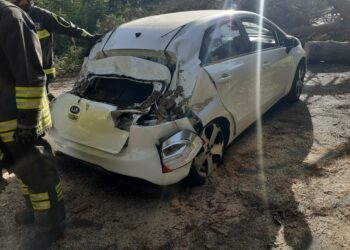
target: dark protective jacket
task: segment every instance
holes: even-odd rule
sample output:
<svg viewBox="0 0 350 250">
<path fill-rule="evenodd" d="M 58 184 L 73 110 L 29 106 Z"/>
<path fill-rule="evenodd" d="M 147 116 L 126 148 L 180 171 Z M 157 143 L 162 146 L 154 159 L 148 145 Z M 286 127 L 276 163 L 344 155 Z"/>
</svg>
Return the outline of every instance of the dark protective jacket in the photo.
<svg viewBox="0 0 350 250">
<path fill-rule="evenodd" d="M 46 77 L 42 67 L 42 57 L 40 45 L 34 24 L 26 13 L 16 6 L 3 0 L 0 0 L 0 139 L 1 143 L 9 143 L 14 141 L 14 135 L 16 128 L 29 129 L 35 129 L 39 135 L 44 133 L 47 129 L 51 127 L 52 122 L 47 98 L 45 88 Z"/>
<path fill-rule="evenodd" d="M 35 25 L 40 41 L 43 54 L 43 64 L 44 70 L 49 79 L 54 78 L 56 74 L 53 58 L 54 58 L 53 47 L 53 33 L 61 34 L 66 35 L 72 37 L 90 40 L 93 36 L 85 30 L 77 26 L 72 23 L 67 21 L 63 18 L 45 9 L 35 6 L 31 6 L 28 10 L 28 14 L 32 19 Z"/>
</svg>

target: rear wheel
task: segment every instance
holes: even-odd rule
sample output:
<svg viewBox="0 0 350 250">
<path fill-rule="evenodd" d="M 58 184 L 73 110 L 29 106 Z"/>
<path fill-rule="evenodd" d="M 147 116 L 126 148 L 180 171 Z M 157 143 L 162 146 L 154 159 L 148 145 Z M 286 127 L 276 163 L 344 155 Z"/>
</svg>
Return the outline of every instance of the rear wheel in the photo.
<svg viewBox="0 0 350 250">
<path fill-rule="evenodd" d="M 299 100 L 304 86 L 304 80 L 306 72 L 306 68 L 304 63 L 300 63 L 296 72 L 295 75 L 292 86 L 289 92 L 286 97 L 286 100 L 289 102 L 295 102 Z"/>
<path fill-rule="evenodd" d="M 221 164 L 223 157 L 223 153 L 225 144 L 225 140 L 223 130 L 218 124 L 214 123 L 210 123 L 204 127 L 200 135 L 204 143 L 204 145 L 195 158 L 189 174 L 185 181 L 191 186 L 197 186 L 202 185 L 211 174 L 214 170 L 217 167 Z"/>
</svg>

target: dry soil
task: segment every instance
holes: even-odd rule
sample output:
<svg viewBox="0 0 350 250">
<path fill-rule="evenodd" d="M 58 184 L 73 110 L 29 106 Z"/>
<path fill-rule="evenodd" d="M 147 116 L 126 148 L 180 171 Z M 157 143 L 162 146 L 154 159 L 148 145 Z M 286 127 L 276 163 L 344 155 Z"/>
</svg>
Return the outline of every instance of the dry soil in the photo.
<svg viewBox="0 0 350 250">
<path fill-rule="evenodd" d="M 60 157 L 60 168 L 69 220 L 65 238 L 57 243 L 52 249 L 234 249 L 350 249 L 350 66 L 334 65 L 316 65 L 310 67 L 302 100 L 294 105 L 278 104 L 263 117 L 263 128 L 264 168 L 257 168 L 256 129 L 254 124 L 227 148 L 223 166 L 217 170 L 207 184 L 201 187 L 189 188 L 180 183 L 169 187 L 159 187 L 140 180 L 103 173 L 67 157 Z M 33 233 L 34 226 L 16 226 L 13 219 L 16 212 L 24 206 L 13 176 L 6 175 L 9 184 L 0 195 L 0 249 L 18 249 Z M 73 79 L 61 79 L 54 84 L 53 91 L 57 93 L 70 89 Z"/>
</svg>

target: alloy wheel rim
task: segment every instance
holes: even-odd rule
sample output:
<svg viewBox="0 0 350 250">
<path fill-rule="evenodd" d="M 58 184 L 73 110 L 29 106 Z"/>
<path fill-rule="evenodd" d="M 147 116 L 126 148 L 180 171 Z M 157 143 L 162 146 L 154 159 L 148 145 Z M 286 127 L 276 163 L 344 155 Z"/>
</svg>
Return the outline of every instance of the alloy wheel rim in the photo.
<svg viewBox="0 0 350 250">
<path fill-rule="evenodd" d="M 201 137 L 204 143 L 204 144 L 201 150 L 198 154 L 194 161 L 194 165 L 197 171 L 200 176 L 205 178 L 209 176 L 218 165 L 221 161 L 223 154 L 224 142 L 224 138 L 223 133 L 221 129 L 218 125 L 213 123 L 205 127 L 201 133 Z"/>
<path fill-rule="evenodd" d="M 304 82 L 305 72 L 303 67 L 300 67 L 298 73 L 298 79 L 296 85 L 296 93 L 298 98 L 300 97 L 303 89 Z"/>
</svg>

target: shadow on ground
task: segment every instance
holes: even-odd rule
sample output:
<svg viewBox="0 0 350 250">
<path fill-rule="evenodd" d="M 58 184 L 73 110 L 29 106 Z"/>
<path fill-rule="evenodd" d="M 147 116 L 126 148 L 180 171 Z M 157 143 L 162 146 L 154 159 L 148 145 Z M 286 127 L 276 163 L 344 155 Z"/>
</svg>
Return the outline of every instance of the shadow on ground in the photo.
<svg viewBox="0 0 350 250">
<path fill-rule="evenodd" d="M 258 168 L 256 129 L 255 125 L 251 126 L 226 150 L 224 164 L 203 187 L 191 189 L 179 184 L 168 187 L 159 187 L 144 181 L 117 175 L 113 175 L 98 171 L 69 158 L 65 158 L 60 168 L 65 180 L 74 182 L 77 177 L 81 186 L 85 186 L 89 193 L 83 195 L 90 196 L 98 195 L 108 199 L 120 200 L 134 204 L 133 212 L 146 216 L 151 211 L 144 208 L 149 205 L 155 213 L 164 213 L 169 219 L 168 224 L 157 224 L 156 228 L 142 227 L 132 228 L 134 234 L 148 240 L 135 246 L 135 249 L 147 248 L 158 249 L 271 249 L 275 247 L 282 248 L 288 246 L 294 249 L 308 249 L 312 242 L 312 235 L 306 219 L 294 195 L 293 188 L 300 181 L 306 182 L 311 178 L 321 178 L 325 174 L 319 163 L 340 158 L 349 154 L 349 144 L 328 153 L 316 163 L 310 164 L 306 160 L 315 142 L 312 118 L 306 100 L 291 105 L 281 102 L 263 116 L 264 169 Z M 349 89 L 348 79 L 336 79 L 325 84 L 322 79 L 318 82 L 318 73 L 335 71 L 316 66 L 310 70 L 308 81 L 314 85 L 305 87 L 306 97 L 328 93 L 332 95 L 340 94 Z M 69 204 L 73 202 L 78 194 L 73 191 L 66 195 Z M 169 205 L 175 198 L 176 202 L 173 209 L 168 212 Z M 154 239 L 146 235 L 153 235 L 155 229 L 159 239 Z M 336 67 L 341 73 L 349 69 L 345 66 L 342 68 Z M 139 217 L 131 215 L 131 218 L 125 219 L 125 223 Z M 123 231 L 128 234 L 128 228 Z M 333 86 L 336 81 L 337 86 Z"/>
</svg>

